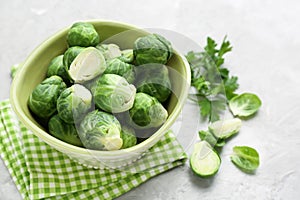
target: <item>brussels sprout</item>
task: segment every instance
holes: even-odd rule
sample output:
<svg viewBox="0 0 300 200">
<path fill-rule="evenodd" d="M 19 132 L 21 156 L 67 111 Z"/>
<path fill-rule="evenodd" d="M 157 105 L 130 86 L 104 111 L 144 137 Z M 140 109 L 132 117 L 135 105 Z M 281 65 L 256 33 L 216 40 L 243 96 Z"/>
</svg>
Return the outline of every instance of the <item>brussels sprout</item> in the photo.
<svg viewBox="0 0 300 200">
<path fill-rule="evenodd" d="M 136 63 L 136 64 L 141 65 L 149 63 L 157 63 L 166 64 L 172 55 L 173 50 L 169 41 L 157 34 L 151 34 L 146 36 L 138 38 L 135 42 L 133 51 Z"/>
<path fill-rule="evenodd" d="M 52 59 L 48 67 L 47 73 L 47 77 L 49 77 L 55 75 L 60 76 L 66 83 L 70 82 L 68 73 L 66 68 L 63 63 L 63 59 L 64 55 L 59 55 Z"/>
<path fill-rule="evenodd" d="M 157 64 L 148 64 L 146 65 L 137 67 L 137 75 L 138 79 L 136 82 L 137 91 L 140 92 L 146 93 L 156 98 L 161 102 L 165 102 L 167 100 L 171 93 L 171 82 L 169 76 L 168 69 L 165 65 Z"/>
<path fill-rule="evenodd" d="M 128 82 L 129 83 L 133 83 L 135 79 L 135 70 L 133 65 L 127 63 L 122 61 L 118 58 L 116 58 L 109 60 L 107 63 L 107 67 L 105 71 L 104 70 L 104 74 L 116 74 L 121 76 L 125 78 Z"/>
<path fill-rule="evenodd" d="M 66 50 L 63 57 L 63 63 L 66 68 L 69 69 L 70 66 L 73 61 L 77 56 L 80 52 L 81 52 L 86 48 L 82 47 L 74 46 L 75 47 L 71 47 Z"/>
<path fill-rule="evenodd" d="M 70 87 L 64 90 L 60 95 L 57 101 L 57 109 L 59 117 L 66 123 L 72 123 L 77 122 L 88 112 L 92 105 L 92 96 L 89 90 L 87 89 L 83 86 L 78 84 L 75 84 Z"/>
<path fill-rule="evenodd" d="M 86 115 L 80 124 L 79 132 L 78 132 L 83 144 L 86 148 L 98 150 L 117 150 L 122 147 L 123 143 L 120 133 L 121 133 L 121 126 L 117 118 L 112 115 L 98 110 L 94 110 Z"/>
<path fill-rule="evenodd" d="M 121 52 L 121 56 L 119 57 L 118 58 L 124 62 L 128 63 L 132 63 L 134 59 L 133 49 L 125 49 L 127 50 L 122 50 Z"/>
<path fill-rule="evenodd" d="M 96 48 L 92 47 L 88 47 L 81 51 L 71 64 L 68 72 L 70 76 L 75 83 L 82 83 L 91 80 L 104 72 L 106 68 L 106 62 L 103 56 Z"/>
<path fill-rule="evenodd" d="M 100 39 L 98 34 L 93 25 L 88 23 L 83 22 L 79 22 L 74 24 L 73 24 L 69 31 L 68 32 L 67 37 L 67 41 L 70 47 L 71 46 L 83 46 L 81 47 L 96 46 L 100 41 Z"/>
<path fill-rule="evenodd" d="M 58 115 L 55 115 L 49 120 L 48 127 L 50 134 L 59 139 L 70 144 L 82 147 L 83 145 L 81 141 L 77 132 L 77 130 L 74 124 L 68 124 L 63 121 Z"/>
<path fill-rule="evenodd" d="M 118 113 L 123 112 L 128 110 L 132 107 L 136 93 L 136 89 L 134 85 L 128 83 L 125 78 L 115 74 L 104 74 L 97 80 L 96 84 L 92 86 L 91 90 L 93 95 L 96 106 L 105 111 L 114 113 Z"/>
<path fill-rule="evenodd" d="M 166 120 L 168 116 L 168 112 L 156 98 L 144 93 L 137 93 L 135 97 L 134 103 L 132 108 L 129 110 L 129 114 L 131 119 L 131 122 L 134 127 L 141 128 L 147 128 L 158 127 L 163 124 Z"/>
<path fill-rule="evenodd" d="M 57 76 L 52 76 L 48 78 L 47 78 L 38 85 L 33 91 L 29 98 L 28 103 L 29 109 L 37 116 L 41 118 L 48 118 L 53 115 L 56 111 L 56 106 L 57 100 L 62 91 L 66 88 L 66 84 L 63 81 L 61 77 Z"/>
<path fill-rule="evenodd" d="M 119 47 L 115 44 L 98 44 L 96 47 L 103 55 L 106 60 L 108 60 L 121 56 L 121 51 Z"/>
<path fill-rule="evenodd" d="M 121 148 L 122 149 L 128 148 L 133 146 L 136 145 L 137 141 L 137 138 L 136 138 L 134 129 L 128 127 L 124 127 L 123 125 L 121 132 L 121 137 L 123 141 L 123 144 Z"/>
</svg>

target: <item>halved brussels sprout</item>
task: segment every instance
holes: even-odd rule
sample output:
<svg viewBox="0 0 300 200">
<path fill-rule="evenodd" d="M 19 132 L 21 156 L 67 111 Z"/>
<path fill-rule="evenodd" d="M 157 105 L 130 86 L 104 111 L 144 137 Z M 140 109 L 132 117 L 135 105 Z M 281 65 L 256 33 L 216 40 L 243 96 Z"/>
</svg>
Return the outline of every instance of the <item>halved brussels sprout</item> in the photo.
<svg viewBox="0 0 300 200">
<path fill-rule="evenodd" d="M 129 111 L 129 113 L 133 127 L 138 128 L 152 128 L 161 126 L 166 120 L 168 116 L 168 112 L 156 98 L 144 93 L 137 93 L 135 97 L 134 103 L 132 108 Z"/>
<path fill-rule="evenodd" d="M 61 77 L 57 76 L 52 76 L 48 78 L 47 78 L 38 85 L 37 86 L 33 91 L 30 96 L 28 102 L 29 109 L 37 116 L 41 118 L 48 118 L 52 116 L 56 111 L 56 106 L 57 100 L 59 96 L 64 89 L 66 89 L 66 85 L 63 81 Z"/>
<path fill-rule="evenodd" d="M 84 86 L 77 84 L 75 84 L 70 87 L 64 90 L 60 95 L 57 101 L 57 108 L 59 117 L 66 123 L 72 123 L 77 122 L 82 119 L 85 114 L 89 111 L 92 105 L 92 95 L 88 89 L 87 90 Z"/>
<path fill-rule="evenodd" d="M 149 34 L 149 35 L 142 37 L 138 38 L 135 42 L 133 51 L 135 59 L 137 65 L 141 65 L 149 63 L 155 63 L 166 64 L 172 55 L 173 54 L 173 50 L 171 45 L 169 41 L 168 41 L 163 37 L 157 34 Z"/>
<path fill-rule="evenodd" d="M 116 74 L 121 76 L 125 78 L 128 82 L 129 83 L 133 83 L 135 79 L 135 69 L 133 65 L 126 63 L 122 61 L 118 58 L 115 58 L 108 61 L 107 62 L 107 67 L 103 74 Z"/>
<path fill-rule="evenodd" d="M 106 62 L 103 56 L 96 48 L 92 47 L 88 47 L 81 51 L 71 64 L 68 72 L 70 76 L 75 83 L 82 83 L 91 80 L 104 72 L 106 68 Z"/>
<path fill-rule="evenodd" d="M 234 119 L 219 120 L 214 122 L 209 125 L 209 129 L 213 134 L 216 138 L 221 139 L 226 139 L 237 133 L 240 129 L 242 124 L 242 121 L 238 118 L 232 118 Z"/>
<path fill-rule="evenodd" d="M 96 47 L 103 55 L 106 60 L 108 60 L 119 57 L 120 55 L 121 57 L 121 51 L 118 45 L 114 44 L 98 44 Z"/>
<path fill-rule="evenodd" d="M 63 63 L 66 68 L 69 69 L 71 64 L 73 61 L 77 56 L 77 55 L 85 49 L 85 47 L 73 46 L 75 47 L 71 47 L 66 50 L 63 57 Z"/>
<path fill-rule="evenodd" d="M 71 46 L 83 46 L 81 47 L 95 46 L 100 42 L 100 38 L 97 32 L 92 24 L 83 22 L 78 22 L 74 24 L 73 24 L 69 31 L 68 32 L 67 37 L 67 41 L 70 47 Z"/>
<path fill-rule="evenodd" d="M 161 102 L 165 102 L 167 100 L 171 93 L 171 82 L 169 76 L 168 68 L 164 65 L 160 64 L 148 64 L 146 65 L 140 66 L 136 68 L 137 78 L 138 79 L 136 82 L 137 91 L 140 92 L 146 93 L 156 98 Z"/>
<path fill-rule="evenodd" d="M 125 149 L 136 145 L 137 141 L 137 138 L 136 138 L 134 129 L 127 127 L 123 126 L 121 132 L 121 137 L 123 141 L 123 144 L 121 149 Z"/>
<path fill-rule="evenodd" d="M 77 132 L 77 130 L 74 124 L 68 124 L 63 121 L 58 115 L 55 115 L 49 120 L 48 127 L 50 134 L 59 139 L 70 144 L 82 147 L 83 145 L 81 141 Z"/>
<path fill-rule="evenodd" d="M 80 138 L 84 146 L 89 149 L 100 150 L 117 150 L 122 147 L 123 143 L 120 133 L 121 133 L 121 126 L 117 118 L 112 115 L 98 110 L 94 110 L 86 115 L 80 124 L 79 133 Z"/>
<path fill-rule="evenodd" d="M 49 77 L 55 75 L 60 76 L 64 81 L 66 83 L 70 82 L 69 76 L 67 71 L 67 67 L 64 66 L 63 59 L 64 55 L 59 55 L 52 59 L 48 67 L 47 73 L 47 77 Z"/>
<path fill-rule="evenodd" d="M 96 82 L 91 89 L 94 99 L 95 105 L 99 108 L 105 111 L 114 113 L 118 113 L 123 112 L 128 110 L 132 107 L 136 93 L 136 89 L 134 85 L 128 83 L 125 78 L 115 74 L 103 74 Z"/>
</svg>

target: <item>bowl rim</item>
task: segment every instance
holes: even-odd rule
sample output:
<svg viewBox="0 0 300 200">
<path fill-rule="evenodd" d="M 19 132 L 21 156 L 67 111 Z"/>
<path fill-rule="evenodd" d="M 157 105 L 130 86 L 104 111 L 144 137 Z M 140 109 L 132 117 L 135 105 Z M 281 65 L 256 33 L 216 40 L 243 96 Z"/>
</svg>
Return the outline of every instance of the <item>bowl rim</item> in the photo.
<svg viewBox="0 0 300 200">
<path fill-rule="evenodd" d="M 188 95 L 189 87 L 190 87 L 191 75 L 189 64 L 184 56 L 183 56 L 174 49 L 183 64 L 186 77 L 183 78 L 186 82 L 185 87 L 181 89 L 182 93 L 178 98 L 178 102 L 175 106 L 172 112 L 168 117 L 166 121 L 154 134 L 142 142 L 132 147 L 124 149 L 109 151 L 93 150 L 80 147 L 70 144 L 56 138 L 39 127 L 30 120 L 22 111 L 22 106 L 17 102 L 18 96 L 16 89 L 17 85 L 21 84 L 20 77 L 24 76 L 24 72 L 28 71 L 29 65 L 39 52 L 47 47 L 59 37 L 67 32 L 70 26 L 66 26 L 58 31 L 47 38 L 39 45 L 33 50 L 22 64 L 22 66 L 16 75 L 12 82 L 10 92 L 10 99 L 11 105 L 18 118 L 26 127 L 30 127 L 32 133 L 52 147 L 56 147 L 66 152 L 71 152 L 75 154 L 79 154 L 83 155 L 92 154 L 98 156 L 108 157 L 113 156 L 122 156 L 129 153 L 135 153 L 144 147 L 147 147 L 147 149 L 153 146 L 161 135 L 166 133 L 177 118 L 181 111 L 184 105 L 184 103 Z M 92 23 L 93 25 L 98 24 L 103 24 L 114 25 L 119 27 L 123 27 L 130 30 L 135 30 L 145 31 L 145 33 L 150 33 L 143 29 L 127 23 L 116 21 L 110 20 L 94 19 L 92 20 L 80 20 L 82 21 Z"/>
</svg>

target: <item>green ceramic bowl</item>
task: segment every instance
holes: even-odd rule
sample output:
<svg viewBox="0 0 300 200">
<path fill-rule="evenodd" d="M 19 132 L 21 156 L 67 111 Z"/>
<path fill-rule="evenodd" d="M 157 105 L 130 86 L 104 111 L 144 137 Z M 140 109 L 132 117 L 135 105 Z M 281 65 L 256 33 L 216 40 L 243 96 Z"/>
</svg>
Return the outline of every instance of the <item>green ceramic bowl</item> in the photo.
<svg viewBox="0 0 300 200">
<path fill-rule="evenodd" d="M 61 152 L 67 155 L 74 160 L 84 165 L 99 168 L 115 168 L 130 164 L 139 158 L 150 148 L 157 143 L 175 121 L 180 113 L 188 93 L 190 81 L 190 70 L 189 65 L 183 56 L 176 52 L 168 64 L 172 69 L 170 75 L 172 83 L 173 93 L 168 104 L 167 109 L 169 113 L 169 117 L 162 127 L 158 130 L 149 138 L 137 145 L 128 149 L 112 151 L 104 151 L 90 150 L 68 144 L 52 136 L 34 119 L 29 110 L 27 104 L 29 96 L 35 87 L 45 78 L 48 65 L 52 58 L 64 52 L 67 48 L 66 37 L 69 27 L 66 27 L 46 40 L 32 52 L 26 60 L 14 79 L 11 88 L 10 101 L 15 112 L 21 121 L 30 130 L 38 137 L 49 145 Z M 107 42 L 116 43 L 123 49 L 133 47 L 133 43 L 136 38 L 149 33 L 138 28 L 124 23 L 99 20 L 97 21 L 87 21 L 93 24 L 100 35 L 101 41 L 108 40 Z"/>
</svg>

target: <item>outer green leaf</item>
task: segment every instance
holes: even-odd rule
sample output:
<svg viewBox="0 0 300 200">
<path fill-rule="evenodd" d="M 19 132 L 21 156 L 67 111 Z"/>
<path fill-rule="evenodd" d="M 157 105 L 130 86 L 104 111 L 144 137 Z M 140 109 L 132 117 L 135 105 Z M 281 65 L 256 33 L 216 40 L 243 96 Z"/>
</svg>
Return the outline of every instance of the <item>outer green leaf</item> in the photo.
<svg viewBox="0 0 300 200">
<path fill-rule="evenodd" d="M 257 112 L 261 105 L 262 104 L 261 101 L 257 95 L 250 93 L 243 93 L 243 94 L 233 97 L 229 102 L 229 107 L 234 116 L 245 117 L 247 117 Z"/>
<path fill-rule="evenodd" d="M 233 149 L 233 153 L 231 156 L 231 161 L 238 167 L 242 170 L 248 173 L 250 173 L 257 169 L 259 165 L 259 156 L 258 152 L 254 149 L 250 147 L 246 146 L 235 146 Z"/>
</svg>

